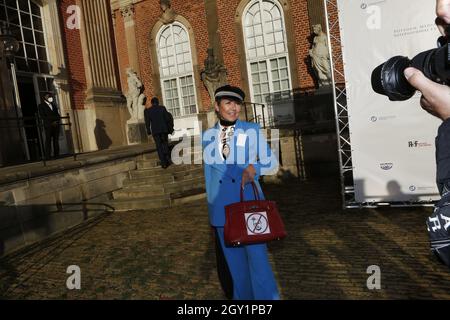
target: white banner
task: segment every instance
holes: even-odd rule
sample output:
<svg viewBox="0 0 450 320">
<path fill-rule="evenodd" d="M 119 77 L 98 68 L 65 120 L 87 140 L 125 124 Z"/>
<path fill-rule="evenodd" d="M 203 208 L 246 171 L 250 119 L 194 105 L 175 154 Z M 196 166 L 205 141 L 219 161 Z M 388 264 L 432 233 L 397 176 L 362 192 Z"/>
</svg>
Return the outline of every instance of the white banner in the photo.
<svg viewBox="0 0 450 320">
<path fill-rule="evenodd" d="M 376 94 L 371 87 L 371 74 L 376 67 L 390 58 L 399 55 L 412 58 L 422 51 L 435 48 L 439 33 L 434 23 L 435 17 L 435 0 L 338 0 L 344 67 L 348 98 L 349 122 L 353 159 L 356 201 L 360 203 L 370 202 L 421 201 L 435 200 L 439 198 L 436 181 L 435 146 L 434 142 L 438 127 L 441 122 L 421 109 L 419 93 L 410 100 L 402 102 L 390 102 L 386 96 Z"/>
</svg>

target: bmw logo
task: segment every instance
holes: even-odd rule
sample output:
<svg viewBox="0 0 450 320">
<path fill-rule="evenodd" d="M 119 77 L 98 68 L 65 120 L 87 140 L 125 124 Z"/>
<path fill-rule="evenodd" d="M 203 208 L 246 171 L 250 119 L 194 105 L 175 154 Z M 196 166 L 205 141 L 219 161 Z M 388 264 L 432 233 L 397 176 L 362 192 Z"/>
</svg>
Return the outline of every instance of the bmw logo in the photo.
<svg viewBox="0 0 450 320">
<path fill-rule="evenodd" d="M 411 186 L 410 185 L 409 190 L 412 192 L 416 191 L 416 187 L 415 186 Z"/>
</svg>

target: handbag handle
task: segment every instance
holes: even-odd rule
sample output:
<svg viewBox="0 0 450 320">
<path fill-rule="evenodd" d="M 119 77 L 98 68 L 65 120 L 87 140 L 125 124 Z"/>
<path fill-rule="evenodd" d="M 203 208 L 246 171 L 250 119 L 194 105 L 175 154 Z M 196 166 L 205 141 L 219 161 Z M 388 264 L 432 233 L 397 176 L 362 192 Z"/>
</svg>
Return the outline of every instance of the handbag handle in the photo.
<svg viewBox="0 0 450 320">
<path fill-rule="evenodd" d="M 251 184 L 254 192 L 255 200 L 259 201 L 260 199 L 259 193 L 256 185 L 254 181 Z M 244 202 L 244 190 L 245 186 L 241 188 L 240 189 L 240 198 L 241 202 Z"/>
</svg>

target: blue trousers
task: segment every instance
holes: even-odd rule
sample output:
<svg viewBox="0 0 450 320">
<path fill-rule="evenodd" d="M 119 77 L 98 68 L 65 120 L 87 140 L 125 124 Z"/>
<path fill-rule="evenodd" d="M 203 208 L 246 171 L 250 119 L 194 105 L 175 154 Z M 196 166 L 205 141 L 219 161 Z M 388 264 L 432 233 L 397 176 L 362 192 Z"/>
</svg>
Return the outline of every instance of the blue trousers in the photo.
<svg viewBox="0 0 450 320">
<path fill-rule="evenodd" d="M 224 228 L 216 228 L 225 257 L 232 277 L 234 290 L 233 295 L 233 300 L 280 300 L 277 286 L 268 257 L 267 250 L 267 246 L 264 244 L 249 245 L 240 247 L 226 247 L 224 241 Z"/>
</svg>

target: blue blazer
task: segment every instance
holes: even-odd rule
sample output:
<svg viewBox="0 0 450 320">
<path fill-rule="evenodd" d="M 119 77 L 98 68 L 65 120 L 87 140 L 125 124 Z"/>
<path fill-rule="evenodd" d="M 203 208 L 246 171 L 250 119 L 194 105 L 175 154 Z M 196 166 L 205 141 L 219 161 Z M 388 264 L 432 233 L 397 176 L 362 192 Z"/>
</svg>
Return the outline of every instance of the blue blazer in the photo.
<svg viewBox="0 0 450 320">
<path fill-rule="evenodd" d="M 274 174 L 278 171 L 278 161 L 277 157 L 267 144 L 267 141 L 260 129 L 259 124 L 245 122 L 238 120 L 235 126 L 234 136 L 230 140 L 230 155 L 225 161 L 220 154 L 219 143 L 220 127 L 218 123 L 212 128 L 202 133 L 202 140 L 204 167 L 210 224 L 215 227 L 223 227 L 225 223 L 225 211 L 224 207 L 229 204 L 240 202 L 240 189 L 243 171 L 252 163 L 255 167 L 257 174 L 255 178 L 255 183 L 259 191 L 260 199 L 264 199 L 264 195 L 258 180 L 261 175 Z M 248 183 L 244 190 L 244 201 L 253 200 L 254 196 L 253 188 Z"/>
</svg>

